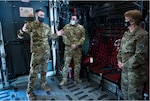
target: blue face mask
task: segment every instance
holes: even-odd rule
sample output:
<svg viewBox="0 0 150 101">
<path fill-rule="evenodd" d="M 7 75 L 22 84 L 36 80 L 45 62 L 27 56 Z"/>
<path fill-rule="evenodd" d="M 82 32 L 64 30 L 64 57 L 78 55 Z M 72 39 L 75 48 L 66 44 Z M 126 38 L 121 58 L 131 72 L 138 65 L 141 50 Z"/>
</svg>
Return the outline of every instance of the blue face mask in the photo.
<svg viewBox="0 0 150 101">
<path fill-rule="evenodd" d="M 44 22 L 44 18 L 43 17 L 39 17 L 38 15 L 38 18 L 39 22 Z"/>
<path fill-rule="evenodd" d="M 129 21 L 128 22 L 124 22 L 124 25 L 126 28 L 130 26 L 131 25 Z"/>
</svg>

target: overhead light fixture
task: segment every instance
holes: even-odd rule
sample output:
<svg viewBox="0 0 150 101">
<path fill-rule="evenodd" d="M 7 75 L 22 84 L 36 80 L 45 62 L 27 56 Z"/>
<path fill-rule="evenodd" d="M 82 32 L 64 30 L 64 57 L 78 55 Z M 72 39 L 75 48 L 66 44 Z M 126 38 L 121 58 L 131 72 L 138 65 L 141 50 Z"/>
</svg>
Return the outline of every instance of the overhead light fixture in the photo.
<svg viewBox="0 0 150 101">
<path fill-rule="evenodd" d="M 21 0 L 21 2 L 30 2 L 30 0 Z"/>
</svg>

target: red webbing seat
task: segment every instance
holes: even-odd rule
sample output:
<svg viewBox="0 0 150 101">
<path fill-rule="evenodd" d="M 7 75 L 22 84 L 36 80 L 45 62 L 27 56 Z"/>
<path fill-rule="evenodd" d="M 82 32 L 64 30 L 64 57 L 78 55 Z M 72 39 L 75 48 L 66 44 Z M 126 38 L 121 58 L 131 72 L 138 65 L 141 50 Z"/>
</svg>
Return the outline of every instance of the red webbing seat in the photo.
<svg viewBox="0 0 150 101">
<path fill-rule="evenodd" d="M 103 68 L 108 65 L 108 63 L 103 62 L 99 63 L 99 64 L 94 66 L 88 69 L 91 71 L 96 72 L 96 71 L 101 69 L 102 68 Z"/>
<path fill-rule="evenodd" d="M 103 79 L 105 79 L 113 83 L 115 83 L 116 85 L 118 85 L 116 86 L 116 92 L 115 92 L 116 95 L 118 95 L 119 92 L 117 91 L 121 89 L 120 83 L 121 83 L 121 71 L 119 71 L 115 69 L 115 70 L 113 70 L 113 71 L 103 75 Z M 102 85 L 102 89 L 103 89 L 103 85 Z M 119 86 L 117 87 L 117 86 Z"/>
<path fill-rule="evenodd" d="M 114 83 L 118 83 L 119 79 L 120 81 L 121 71 L 114 71 L 112 72 L 111 72 L 107 74 L 103 75 L 104 78 Z"/>
</svg>

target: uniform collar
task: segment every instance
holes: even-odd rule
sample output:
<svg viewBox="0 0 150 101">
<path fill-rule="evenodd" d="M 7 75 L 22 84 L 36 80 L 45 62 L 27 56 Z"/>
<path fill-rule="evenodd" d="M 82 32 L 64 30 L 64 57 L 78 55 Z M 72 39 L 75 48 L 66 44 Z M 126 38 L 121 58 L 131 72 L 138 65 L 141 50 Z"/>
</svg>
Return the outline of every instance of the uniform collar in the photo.
<svg viewBox="0 0 150 101">
<path fill-rule="evenodd" d="M 138 26 L 133 30 L 135 31 L 131 32 L 128 30 L 128 35 L 135 35 L 138 30 L 139 30 L 139 26 Z"/>
<path fill-rule="evenodd" d="M 70 24 L 70 26 L 75 27 L 79 26 L 77 25 L 79 24 L 73 25 Z"/>
<path fill-rule="evenodd" d="M 34 22 L 39 26 L 42 26 L 44 24 L 42 23 L 44 22 L 40 23 L 35 20 Z"/>
</svg>

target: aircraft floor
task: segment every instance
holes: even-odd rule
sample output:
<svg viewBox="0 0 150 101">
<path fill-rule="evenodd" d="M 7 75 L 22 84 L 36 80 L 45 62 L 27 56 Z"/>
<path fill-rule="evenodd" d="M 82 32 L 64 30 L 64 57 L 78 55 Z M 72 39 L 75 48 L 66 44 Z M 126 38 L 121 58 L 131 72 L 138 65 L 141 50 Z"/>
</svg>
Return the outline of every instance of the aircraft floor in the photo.
<svg viewBox="0 0 150 101">
<path fill-rule="evenodd" d="M 76 83 L 71 79 L 69 79 L 67 83 L 65 85 L 61 86 L 58 85 L 61 80 L 61 76 L 49 76 L 51 77 L 47 77 L 48 85 L 50 86 L 51 90 L 49 93 L 49 94 L 42 89 L 41 85 L 38 79 L 35 85 L 34 91 L 37 100 L 113 100 L 117 99 L 117 96 L 109 91 L 107 90 L 102 91 L 98 88 L 98 84 L 92 81 L 88 82 L 87 79 L 83 78 L 82 77 L 83 82 L 81 83 Z M 20 80 L 22 80 L 22 82 L 14 83 L 10 87 L 6 89 L 0 90 L 0 100 L 9 100 L 13 101 L 18 100 L 27 100 L 26 94 L 27 82 L 27 78 L 29 77 L 24 77 Z"/>
</svg>

